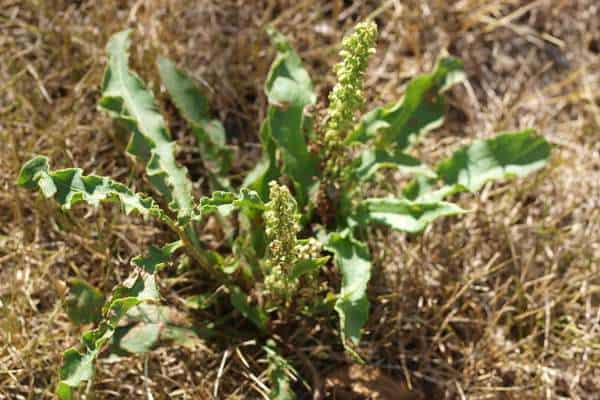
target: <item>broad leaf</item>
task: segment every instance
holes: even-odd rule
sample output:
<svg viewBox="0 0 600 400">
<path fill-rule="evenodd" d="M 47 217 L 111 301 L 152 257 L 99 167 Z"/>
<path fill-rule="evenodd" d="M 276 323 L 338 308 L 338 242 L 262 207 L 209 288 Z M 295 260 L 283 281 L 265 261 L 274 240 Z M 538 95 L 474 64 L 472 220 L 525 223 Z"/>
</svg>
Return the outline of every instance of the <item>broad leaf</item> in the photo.
<svg viewBox="0 0 600 400">
<path fill-rule="evenodd" d="M 238 286 L 232 286 L 229 288 L 230 294 L 230 299 L 232 306 L 236 309 L 246 318 L 262 331 L 266 330 L 266 326 L 268 317 L 264 310 L 258 307 L 250 305 L 247 299 L 247 294 L 242 291 Z"/>
<path fill-rule="evenodd" d="M 156 344 L 159 340 L 162 327 L 161 323 L 139 323 L 132 327 L 128 328 L 127 332 L 120 339 L 118 343 L 119 347 L 131 353 L 144 353 L 150 351 Z"/>
<path fill-rule="evenodd" d="M 257 192 L 264 201 L 268 201 L 269 191 L 268 183 L 273 180 L 276 180 L 281 174 L 278 164 L 276 154 L 277 150 L 277 146 L 272 137 L 271 128 L 271 124 L 267 118 L 261 125 L 259 136 L 263 153 L 255 168 L 245 177 L 242 187 L 249 188 Z"/>
<path fill-rule="evenodd" d="M 216 212 L 220 214 L 225 216 L 229 214 L 234 208 L 233 203 L 237 200 L 237 196 L 233 193 L 224 191 L 216 191 L 211 194 L 211 197 L 204 197 L 200 199 L 198 208 L 200 212 L 199 215 L 204 216 Z"/>
<path fill-rule="evenodd" d="M 271 385 L 271 389 L 269 395 L 269 399 L 274 400 L 293 400 L 297 398 L 291 387 L 290 375 L 296 379 L 297 373 L 287 360 L 278 353 L 272 340 L 269 340 L 267 346 L 263 347 L 267 354 L 267 358 L 269 365 L 269 378 Z"/>
<path fill-rule="evenodd" d="M 142 303 L 128 311 L 125 318 L 121 322 L 116 331 L 112 341 L 117 351 L 124 350 L 131 353 L 143 353 L 149 351 L 153 348 L 160 342 L 168 341 L 175 344 L 186 346 L 191 346 L 198 343 L 198 336 L 187 322 L 185 316 L 180 313 L 176 310 L 170 307 L 147 303 Z"/>
<path fill-rule="evenodd" d="M 213 178 L 220 182 L 223 174 L 227 173 L 230 167 L 232 158 L 232 150 L 226 146 L 225 130 L 219 120 L 209 118 L 209 109 L 207 100 L 197 83 L 183 71 L 177 68 L 174 62 L 164 57 L 159 57 L 157 63 L 161 79 L 179 112 L 190 125 L 192 130 L 196 137 L 203 159 L 212 170 Z"/>
<path fill-rule="evenodd" d="M 464 213 L 465 211 L 455 204 L 441 201 L 428 203 L 395 198 L 374 198 L 365 200 L 362 204 L 365 210 L 364 216 L 367 221 L 379 223 L 388 226 L 393 229 L 404 232 L 415 233 L 422 231 L 426 226 L 440 217 Z"/>
<path fill-rule="evenodd" d="M 80 325 L 95 322 L 99 322 L 102 317 L 102 310 L 105 300 L 104 295 L 97 289 L 84 280 L 78 278 L 74 278 L 69 281 L 69 294 L 65 301 L 65 306 L 67 314 L 72 322 Z"/>
<path fill-rule="evenodd" d="M 496 180 L 511 176 L 524 176 L 540 169 L 545 165 L 550 153 L 550 144 L 542 137 L 536 135 L 534 130 L 528 129 L 519 132 L 503 133 L 493 138 L 484 140 L 478 140 L 471 144 L 460 149 L 450 158 L 439 163 L 437 167 L 437 173 L 446 185 L 461 185 L 473 193 L 478 190 L 488 181 Z"/>
<path fill-rule="evenodd" d="M 424 176 L 418 176 L 406 185 L 402 190 L 403 195 L 409 200 L 424 203 L 436 203 L 456 193 L 464 192 L 466 188 L 459 184 L 449 185 L 445 185 L 435 190 L 435 186 L 437 175 L 433 178 Z"/>
<path fill-rule="evenodd" d="M 254 217 L 258 214 L 261 214 L 264 209 L 264 203 L 256 192 L 248 189 L 241 189 L 239 195 L 230 192 L 222 191 L 216 191 L 212 193 L 210 197 L 204 197 L 200 199 L 196 214 L 201 215 L 207 215 L 211 213 L 218 212 L 225 215 L 229 214 L 233 209 L 237 209 L 250 217 Z"/>
<path fill-rule="evenodd" d="M 138 212 L 143 215 L 151 215 L 163 219 L 168 218 L 151 198 L 142 196 L 133 192 L 124 185 L 108 178 L 94 175 L 84 175 L 80 168 L 72 168 L 50 171 L 47 157 L 41 156 L 36 156 L 24 164 L 17 179 L 17 184 L 23 187 L 31 189 L 39 188 L 47 198 L 52 198 L 66 211 L 79 202 L 84 202 L 96 207 L 103 201 L 115 201 L 121 204 L 127 214 L 133 211 Z"/>
<path fill-rule="evenodd" d="M 166 263 L 171 260 L 171 258 L 175 252 L 183 246 L 182 241 L 174 241 L 176 242 L 169 243 L 162 247 L 151 245 L 148 252 L 145 256 L 137 256 L 132 259 L 132 264 L 133 264 L 141 268 L 146 272 L 152 275 Z"/>
<path fill-rule="evenodd" d="M 403 97 L 398 102 L 387 107 L 379 107 L 365 114 L 356 129 L 349 137 L 349 142 L 365 142 L 374 137 L 379 148 L 387 148 L 391 145 L 395 145 L 398 150 L 404 150 L 416 140 L 418 136 L 438 127 L 443 123 L 446 105 L 443 94 L 451 86 L 464 80 L 463 66 L 461 60 L 451 57 L 447 57 L 439 60 L 433 72 L 416 77 L 408 83 Z"/>
<path fill-rule="evenodd" d="M 368 318 L 369 304 L 366 292 L 371 273 L 371 260 L 366 244 L 353 238 L 349 230 L 331 234 L 326 245 L 326 249 L 334 253 L 334 257 L 336 264 L 340 270 L 342 277 L 341 291 L 335 304 L 335 309 L 338 313 L 340 320 L 341 338 L 346 349 L 352 354 L 358 356 L 349 345 L 358 345 L 361 334 L 361 330 Z"/>
<path fill-rule="evenodd" d="M 178 165 L 175 159 L 175 142 L 171 140 L 171 135 L 159 110 L 153 95 L 144 85 L 140 78 L 128 68 L 129 49 L 129 39 L 130 29 L 113 35 L 108 43 L 106 48 L 108 55 L 108 66 L 105 72 L 101 88 L 102 96 L 99 102 L 100 109 L 107 112 L 110 116 L 124 125 L 132 134 L 127 150 L 131 154 L 146 163 L 146 172 L 150 181 L 157 190 L 168 199 L 170 208 L 178 212 L 178 216 L 185 219 L 190 216 L 192 209 L 192 187 L 191 182 L 188 178 L 186 169 Z"/>
<path fill-rule="evenodd" d="M 259 192 L 262 198 L 266 200 L 268 196 L 268 182 L 278 177 L 275 153 L 276 148 L 281 151 L 284 172 L 292 179 L 296 197 L 301 207 L 307 203 L 310 190 L 314 187 L 318 173 L 318 158 L 308 150 L 305 135 L 311 124 L 304 114 L 305 107 L 315 103 L 316 99 L 311 81 L 298 56 L 289 43 L 280 33 L 273 30 L 269 30 L 270 39 L 278 52 L 277 56 L 272 65 L 265 84 L 265 89 L 269 102 L 266 119 L 261 129 L 261 141 L 265 155 L 262 161 L 246 180 L 246 184 Z"/>
<path fill-rule="evenodd" d="M 372 176 L 375 172 L 381 168 L 398 168 L 402 173 L 430 176 L 435 176 L 434 172 L 428 167 L 415 158 L 407 154 L 400 151 L 388 151 L 381 149 L 368 148 L 361 153 L 358 164 L 355 170 L 356 176 L 361 180 L 365 180 Z"/>
<path fill-rule="evenodd" d="M 57 386 L 56 393 L 61 400 L 72 400 L 74 391 L 82 382 L 92 379 L 95 359 L 113 337 L 121 322 L 135 306 L 146 302 L 159 300 L 159 295 L 154 273 L 165 260 L 152 254 L 143 257 L 134 259 L 143 268 L 137 268 L 124 283 L 115 287 L 111 298 L 104 306 L 102 312 L 102 320 L 96 329 L 85 332 L 82 336 L 81 345 L 82 349 L 81 353 L 77 348 L 70 348 L 63 353 L 63 364 L 60 369 L 59 376 L 60 380 Z M 179 246 L 179 242 L 175 242 L 158 249 L 159 253 L 172 255 Z M 147 344 L 148 334 L 139 341 Z M 138 348 L 143 346 L 139 343 Z"/>
<path fill-rule="evenodd" d="M 304 275 L 313 273 L 317 271 L 329 261 L 329 257 L 322 257 L 315 259 L 302 259 L 294 264 L 290 273 L 289 278 L 292 282 Z"/>
</svg>

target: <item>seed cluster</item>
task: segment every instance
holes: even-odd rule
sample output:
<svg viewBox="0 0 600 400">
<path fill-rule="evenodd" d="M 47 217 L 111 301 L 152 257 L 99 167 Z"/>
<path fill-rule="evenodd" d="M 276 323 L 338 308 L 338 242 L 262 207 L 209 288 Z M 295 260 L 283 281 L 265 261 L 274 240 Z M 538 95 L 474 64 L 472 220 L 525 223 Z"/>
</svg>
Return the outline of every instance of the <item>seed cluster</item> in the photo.
<svg viewBox="0 0 600 400">
<path fill-rule="evenodd" d="M 292 268 L 298 261 L 317 258 L 321 251 L 321 245 L 316 239 L 298 240 L 297 235 L 300 230 L 300 217 L 296 202 L 286 186 L 280 185 L 274 181 L 270 181 L 270 200 L 266 205 L 266 209 L 264 214 L 267 237 L 269 241 L 269 250 L 265 280 L 265 287 L 272 297 L 287 303 L 297 290 L 298 282 L 289 278 Z"/>
<path fill-rule="evenodd" d="M 334 70 L 337 76 L 337 82 L 329 96 L 324 142 L 325 175 L 334 178 L 339 176 L 342 168 L 345 164 L 345 154 L 343 142 L 356 121 L 355 115 L 362 107 L 364 103 L 363 88 L 364 74 L 367 67 L 369 58 L 375 51 L 374 47 L 377 34 L 377 25 L 372 21 L 366 21 L 358 24 L 353 33 L 343 39 L 340 55 L 343 61 L 336 65 Z"/>
<path fill-rule="evenodd" d="M 270 181 L 270 200 L 266 205 L 266 209 L 264 214 L 267 238 L 269 239 L 269 258 L 267 264 L 267 273 L 265 280 L 266 289 L 276 298 L 287 298 L 292 290 L 291 283 L 287 277 L 297 258 L 297 234 L 300 229 L 299 221 L 300 216 L 297 210 L 297 204 L 287 187 L 280 185 L 274 181 Z"/>
</svg>

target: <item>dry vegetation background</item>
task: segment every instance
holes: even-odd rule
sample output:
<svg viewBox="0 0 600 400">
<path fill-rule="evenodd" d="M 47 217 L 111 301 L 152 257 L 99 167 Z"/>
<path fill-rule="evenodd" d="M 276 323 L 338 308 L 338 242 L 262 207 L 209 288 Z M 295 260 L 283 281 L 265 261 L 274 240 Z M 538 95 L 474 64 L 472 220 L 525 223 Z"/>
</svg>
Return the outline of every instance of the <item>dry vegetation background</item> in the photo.
<svg viewBox="0 0 600 400">
<path fill-rule="evenodd" d="M 143 191 L 149 188 L 127 158 L 112 123 L 95 109 L 105 60 L 103 47 L 111 34 L 128 26 L 135 28 L 132 55 L 135 68 L 158 94 L 155 55 L 167 54 L 209 86 L 215 113 L 225 122 L 230 142 L 239 146 L 238 171 L 252 165 L 258 156 L 257 129 L 266 107 L 262 84 L 273 56 L 263 29 L 272 23 L 292 40 L 311 73 L 323 105 L 332 84 L 331 66 L 338 60 L 335 49 L 343 34 L 364 16 L 375 14 L 381 34 L 366 85 L 370 107 L 400 98 L 407 78 L 430 69 L 443 50 L 464 59 L 469 82 L 451 91 L 448 124 L 431 134 L 417 147 L 424 158 L 433 162 L 469 140 L 501 130 L 535 126 L 555 146 L 551 166 L 536 176 L 486 187 L 478 197 L 459 200 L 473 211 L 464 218 L 449 218 L 434 225 L 418 238 L 373 229 L 370 245 L 378 263 L 370 293 L 373 305 L 362 348 L 368 363 L 426 399 L 600 399 L 600 3 L 594 0 L 480 1 L 384 1 L 252 0 L 22 1 L 0 0 L 0 399 L 51 399 L 63 350 L 78 342 L 79 328 L 69 323 L 62 306 L 68 277 L 80 276 L 106 292 L 127 274 L 129 260 L 149 244 L 164 239 L 161 226 L 122 216 L 114 206 L 93 212 L 81 206 L 69 217 L 49 202 L 15 187 L 14 181 L 20 165 L 34 154 L 47 154 L 55 167 L 80 166 L 88 173 L 110 176 Z M 265 370 L 252 343 L 222 342 L 193 349 L 160 348 L 149 354 L 147 383 L 156 398 L 202 399 L 206 398 L 259 399 Z M 92 399 L 144 399 L 142 357 L 131 357 L 120 361 L 100 360 Z M 346 362 L 332 329 L 317 326 L 297 350 L 313 361 L 296 365 L 311 386 L 325 386 L 328 375 Z M 188 167 L 193 179 L 201 183 L 202 173 L 192 140 L 162 94 L 159 98 L 179 144 L 179 160 Z M 168 303 L 181 306 L 184 284 L 194 277 L 172 277 L 162 282 Z"/>
</svg>

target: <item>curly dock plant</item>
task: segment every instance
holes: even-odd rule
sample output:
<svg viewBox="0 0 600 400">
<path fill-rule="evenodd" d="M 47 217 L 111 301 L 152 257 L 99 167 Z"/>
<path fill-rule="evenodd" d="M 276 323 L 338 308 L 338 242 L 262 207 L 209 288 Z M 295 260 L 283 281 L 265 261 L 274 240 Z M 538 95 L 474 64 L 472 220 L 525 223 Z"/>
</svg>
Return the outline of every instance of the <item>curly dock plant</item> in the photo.
<svg viewBox="0 0 600 400">
<path fill-rule="evenodd" d="M 208 197 L 196 198 L 186 168 L 175 160 L 175 143 L 151 91 L 128 66 L 129 30 L 115 34 L 107 44 L 108 63 L 101 87 L 99 108 L 131 134 L 126 152 L 143 165 L 151 196 L 135 192 L 110 178 L 86 174 L 76 167 L 51 171 L 47 157 L 37 156 L 24 164 L 16 182 L 25 189 L 39 189 L 45 197 L 53 199 L 66 211 L 80 202 L 95 206 L 103 202 L 117 203 L 126 212 L 156 219 L 172 232 L 173 241 L 149 248 L 145 254 L 131 260 L 131 275 L 107 297 L 81 279 L 71 280 L 71 291 L 64 306 L 75 324 L 95 324 L 83 334 L 80 345 L 65 351 L 57 392 L 61 399 L 72 399 L 81 383 L 93 380 L 95 359 L 103 352 L 145 353 L 162 342 L 190 343 L 206 325 L 180 325 L 161 302 L 158 282 L 164 266 L 186 256 L 199 271 L 207 290 L 187 299 L 191 307 L 205 310 L 214 307 L 225 317 L 210 323 L 210 330 L 226 329 L 226 322 L 241 314 L 257 337 L 270 343 L 263 348 L 268 358 L 273 397 L 294 398 L 291 366 L 276 350 L 277 325 L 271 320 L 290 321 L 296 318 L 321 318 L 322 313 L 311 313 L 311 304 L 316 302 L 339 315 L 339 336 L 346 351 L 360 360 L 360 339 L 369 314 L 368 287 L 373 262 L 369 251 L 367 226 L 376 225 L 415 235 L 439 218 L 467 212 L 447 199 L 460 192 L 476 193 L 485 183 L 513 176 L 525 176 L 545 166 L 551 146 L 531 129 L 505 133 L 469 144 L 432 167 L 411 156 L 411 146 L 424 134 L 442 126 L 446 109 L 445 91 L 465 79 L 461 61 L 452 57 L 440 58 L 432 72 L 417 76 L 406 85 L 402 99 L 358 116 L 364 104 L 363 81 L 370 56 L 374 53 L 377 29 L 373 21 L 362 22 L 342 42 L 341 61 L 334 69 L 338 80 L 330 95 L 326 118 L 316 123 L 306 108 L 317 103 L 313 84 L 297 53 L 281 33 L 267 30 L 277 53 L 264 85 L 269 107 L 259 133 L 263 154 L 255 169 L 248 172 L 240 188 L 233 187 L 228 175 L 233 159 L 223 124 L 211 117 L 206 97 L 196 81 L 165 57 L 158 60 L 159 76 L 175 106 L 194 134 L 212 192 Z M 413 178 L 408 184 L 384 197 L 371 198 L 365 195 L 364 182 L 379 181 L 379 170 L 393 168 Z M 203 243 L 209 218 L 221 224 L 225 234 L 217 254 Z M 330 288 L 332 274 L 320 271 L 327 266 L 336 271 L 339 278 Z"/>
</svg>

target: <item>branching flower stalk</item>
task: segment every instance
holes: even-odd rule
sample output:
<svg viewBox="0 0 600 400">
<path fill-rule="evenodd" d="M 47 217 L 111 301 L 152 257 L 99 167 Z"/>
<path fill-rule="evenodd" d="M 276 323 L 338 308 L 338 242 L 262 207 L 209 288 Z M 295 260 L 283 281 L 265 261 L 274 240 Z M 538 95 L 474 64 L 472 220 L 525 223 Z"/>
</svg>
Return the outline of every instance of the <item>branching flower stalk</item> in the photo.
<svg viewBox="0 0 600 400">
<path fill-rule="evenodd" d="M 289 274 L 298 257 L 298 244 L 297 235 L 300 230 L 300 215 L 297 208 L 297 204 L 287 187 L 280 185 L 272 180 L 269 184 L 270 190 L 270 200 L 266 205 L 266 209 L 264 214 L 267 237 L 269 241 L 267 267 L 267 273 L 265 279 L 265 285 L 268 292 L 276 299 L 283 299 L 286 304 L 295 290 L 295 285 L 289 278 Z"/>
<path fill-rule="evenodd" d="M 296 294 L 299 288 L 299 277 L 294 272 L 294 267 L 303 261 L 317 260 L 322 250 L 321 244 L 314 238 L 300 240 L 296 237 L 301 228 L 297 203 L 287 187 L 279 184 L 272 180 L 269 184 L 270 192 L 270 201 L 266 203 L 264 215 L 267 237 L 269 241 L 265 275 L 265 288 L 274 305 L 290 306 L 292 297 Z M 309 290 L 315 289 L 317 285 L 311 274 L 304 274 L 304 287 Z"/>
<path fill-rule="evenodd" d="M 333 68 L 337 76 L 337 82 L 329 96 L 329 106 L 327 112 L 324 140 L 324 174 L 327 179 L 333 182 L 337 182 L 342 172 L 343 168 L 348 162 L 348 155 L 343 144 L 349 132 L 354 126 L 356 122 L 356 114 L 364 105 L 363 85 L 365 72 L 367 68 L 369 57 L 375 53 L 375 43 L 377 35 L 377 25 L 372 21 L 365 21 L 358 24 L 353 33 L 343 39 L 340 55 L 343 60 Z"/>
</svg>

